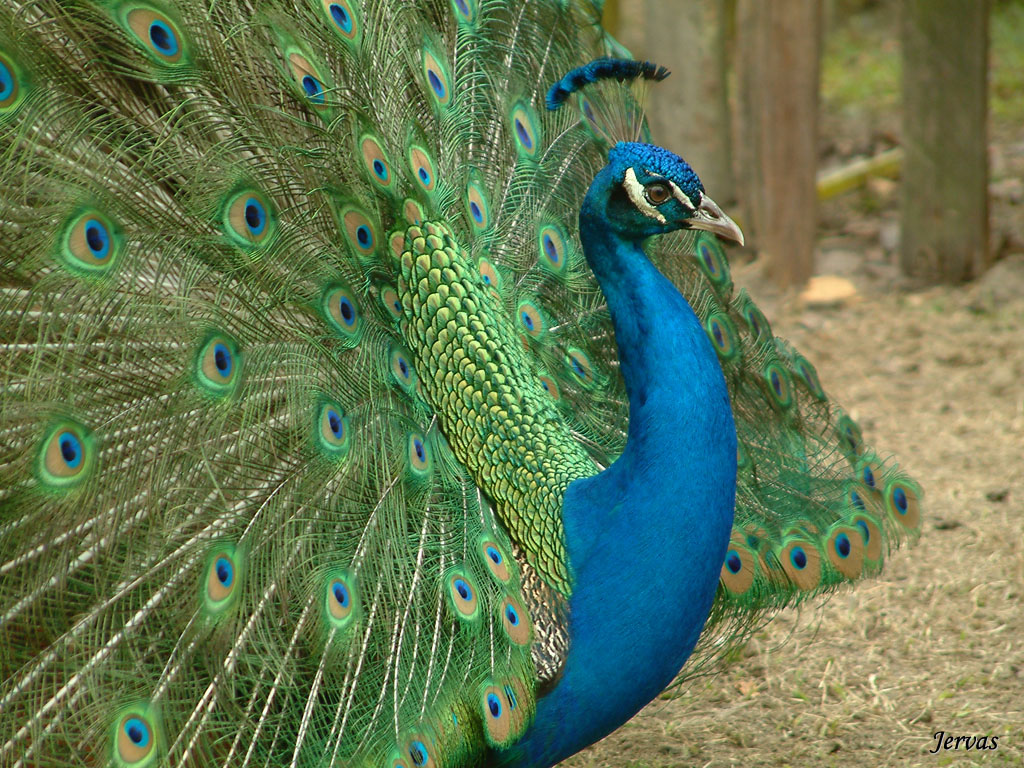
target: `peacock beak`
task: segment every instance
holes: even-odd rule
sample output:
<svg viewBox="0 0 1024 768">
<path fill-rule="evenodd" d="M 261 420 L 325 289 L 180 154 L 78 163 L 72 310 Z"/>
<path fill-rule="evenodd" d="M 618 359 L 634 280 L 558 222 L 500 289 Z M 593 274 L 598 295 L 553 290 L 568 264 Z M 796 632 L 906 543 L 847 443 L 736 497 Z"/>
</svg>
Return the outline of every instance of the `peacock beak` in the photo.
<svg viewBox="0 0 1024 768">
<path fill-rule="evenodd" d="M 694 214 L 688 221 L 689 228 L 704 230 L 717 234 L 722 237 L 735 241 L 740 245 L 744 245 L 744 236 L 738 225 L 722 211 L 720 207 L 708 196 L 704 195 L 701 203 Z"/>
</svg>

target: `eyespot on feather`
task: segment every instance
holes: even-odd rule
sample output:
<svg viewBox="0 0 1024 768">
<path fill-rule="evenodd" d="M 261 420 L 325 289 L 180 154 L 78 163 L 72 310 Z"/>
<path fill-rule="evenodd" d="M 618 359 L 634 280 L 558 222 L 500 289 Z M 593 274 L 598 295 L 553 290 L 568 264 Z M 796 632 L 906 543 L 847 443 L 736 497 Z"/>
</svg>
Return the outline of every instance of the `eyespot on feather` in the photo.
<svg viewBox="0 0 1024 768">
<path fill-rule="evenodd" d="M 478 541 L 478 551 L 482 561 L 496 581 L 501 584 L 506 584 L 511 581 L 513 573 L 511 569 L 509 557 L 505 549 L 492 538 L 485 536 Z"/>
<path fill-rule="evenodd" d="M 359 139 L 360 153 L 371 180 L 382 189 L 389 190 L 393 188 L 393 178 L 392 165 L 379 141 L 372 134 L 363 134 Z"/>
<path fill-rule="evenodd" d="M 411 432 L 407 437 L 407 460 L 409 469 L 413 477 L 419 479 L 428 478 L 432 472 L 433 464 L 430 447 L 423 435 L 418 432 Z"/>
<path fill-rule="evenodd" d="M 833 567 L 844 577 L 852 580 L 860 577 L 863 570 L 863 563 L 865 551 L 864 540 L 859 530 L 841 524 L 833 527 L 825 545 L 826 554 Z"/>
<path fill-rule="evenodd" d="M 89 208 L 72 215 L 63 227 L 58 257 L 71 271 L 84 276 L 102 276 L 108 273 L 117 262 L 123 245 L 123 239 L 120 229 L 107 216 L 95 209 Z"/>
<path fill-rule="evenodd" d="M 545 372 L 540 372 L 538 376 L 541 386 L 557 403 L 561 398 L 560 389 L 556 380 Z"/>
<path fill-rule="evenodd" d="M 326 575 L 324 593 L 324 606 L 326 619 L 330 625 L 339 630 L 349 627 L 355 619 L 357 614 L 358 597 L 353 577 L 345 570 L 336 570 Z"/>
<path fill-rule="evenodd" d="M 428 93 L 439 107 L 444 108 L 450 106 L 452 99 L 451 82 L 447 67 L 434 52 L 425 46 L 421 53 L 422 65 L 422 71 L 427 87 Z"/>
<path fill-rule="evenodd" d="M 816 369 L 805 357 L 798 353 L 794 353 L 792 363 L 794 371 L 798 378 L 813 396 L 820 401 L 826 401 L 827 397 L 821 385 Z"/>
<path fill-rule="evenodd" d="M 433 193 L 436 187 L 436 180 L 434 163 L 429 153 L 422 146 L 414 145 L 409 148 L 408 156 L 409 166 L 414 179 L 423 190 L 429 194 Z M 422 222 L 422 209 L 420 209 L 419 215 Z"/>
<path fill-rule="evenodd" d="M 4 51 L 0 50 L 0 124 L 12 116 L 20 109 L 29 90 L 28 82 L 13 58 Z"/>
<path fill-rule="evenodd" d="M 525 646 L 529 644 L 531 637 L 531 624 L 529 616 L 519 601 L 510 595 L 505 597 L 500 607 L 501 621 L 506 635 L 513 644 L 520 646 Z"/>
<path fill-rule="evenodd" d="M 781 365 L 777 363 L 771 363 L 764 368 L 764 378 L 773 404 L 781 410 L 787 410 L 793 405 L 794 400 L 792 380 L 787 370 Z"/>
<path fill-rule="evenodd" d="M 392 345 L 389 355 L 389 364 L 392 375 L 397 384 L 405 391 L 410 394 L 415 391 L 417 380 L 416 372 L 412 364 L 410 354 L 397 345 Z"/>
<path fill-rule="evenodd" d="M 362 318 L 354 292 L 345 285 L 340 283 L 332 283 L 325 290 L 321 299 L 321 308 L 330 327 L 335 331 L 339 337 L 350 345 L 356 344 L 360 339 L 363 327 Z"/>
<path fill-rule="evenodd" d="M 122 23 L 146 52 L 151 60 L 166 67 L 187 63 L 187 43 L 179 24 L 163 13 L 145 5 L 126 4 L 120 8 L 120 18 Z"/>
<path fill-rule="evenodd" d="M 242 560 L 234 545 L 222 544 L 213 548 L 207 557 L 205 575 L 202 581 L 202 602 L 208 614 L 213 615 L 221 614 L 235 603 L 240 592 L 239 586 L 242 580 Z"/>
<path fill-rule="evenodd" d="M 223 334 L 215 333 L 207 337 L 199 348 L 194 367 L 194 379 L 197 385 L 207 393 L 219 397 L 227 396 L 235 390 L 240 379 L 242 360 L 236 341 Z"/>
<path fill-rule="evenodd" d="M 588 355 L 578 348 L 571 347 L 567 350 L 566 361 L 567 365 L 574 378 L 585 386 L 593 386 L 596 382 L 592 364 Z"/>
<path fill-rule="evenodd" d="M 389 314 L 396 320 L 401 320 L 404 315 L 403 305 L 396 289 L 390 285 L 383 285 L 380 290 L 380 301 Z"/>
<path fill-rule="evenodd" d="M 150 706 L 141 703 L 121 710 L 114 720 L 111 735 L 113 764 L 121 768 L 146 768 L 155 764 L 160 756 L 162 741 L 159 720 Z"/>
<path fill-rule="evenodd" d="M 479 616 L 479 599 L 476 585 L 474 581 L 465 570 L 456 568 L 448 571 L 445 579 L 447 598 L 454 615 L 461 621 L 475 621 Z"/>
<path fill-rule="evenodd" d="M 476 21 L 478 10 L 477 4 L 478 0 L 452 0 L 452 5 L 460 24 L 473 25 Z"/>
<path fill-rule="evenodd" d="M 426 731 L 411 733 L 404 741 L 404 751 L 411 762 L 411 768 L 437 768 L 439 756 L 435 756 L 436 743 Z"/>
<path fill-rule="evenodd" d="M 345 232 L 348 241 L 359 257 L 368 258 L 374 255 L 377 242 L 377 227 L 365 212 L 355 206 L 345 206 L 340 213 L 342 226 Z"/>
<path fill-rule="evenodd" d="M 492 747 L 500 748 L 509 746 L 522 736 L 529 719 L 523 703 L 527 694 L 521 681 L 517 678 L 496 680 L 487 677 L 482 684 L 478 695 L 479 709 L 487 741 Z"/>
<path fill-rule="evenodd" d="M 862 434 L 858 425 L 846 414 L 839 415 L 836 425 L 837 435 L 841 447 L 844 453 L 851 459 L 857 457 L 862 451 L 864 446 Z"/>
<path fill-rule="evenodd" d="M 466 208 L 471 225 L 478 231 L 485 231 L 490 226 L 490 210 L 482 184 L 478 181 L 474 180 L 468 183 L 466 193 Z"/>
<path fill-rule="evenodd" d="M 361 32 L 361 20 L 356 8 L 347 0 L 322 0 L 322 5 L 329 26 L 345 41 L 349 43 L 358 42 Z"/>
<path fill-rule="evenodd" d="M 83 426 L 71 421 L 63 421 L 50 428 L 46 436 L 41 443 L 37 460 L 37 473 L 39 482 L 53 490 L 67 490 L 82 482 L 92 473 L 96 460 L 97 448 L 90 434 Z"/>
<path fill-rule="evenodd" d="M 328 114 L 330 110 L 327 94 L 331 87 L 325 77 L 303 52 L 292 46 L 288 46 L 285 51 L 285 55 L 289 71 L 299 92 L 304 96 L 307 104 L 321 114 Z"/>
<path fill-rule="evenodd" d="M 740 313 L 743 317 L 753 338 L 757 341 L 762 342 L 772 341 L 773 337 L 770 325 L 764 315 L 749 297 L 743 296 Z"/>
<path fill-rule="evenodd" d="M 731 320 L 725 313 L 717 312 L 710 315 L 705 323 L 705 328 L 719 358 L 724 361 L 731 361 L 739 358 L 740 348 L 739 338 Z"/>
<path fill-rule="evenodd" d="M 324 400 L 318 406 L 315 413 L 315 429 L 316 441 L 321 453 L 333 460 L 338 460 L 343 458 L 347 455 L 350 448 L 350 430 L 348 420 L 341 406 L 332 401 Z"/>
<path fill-rule="evenodd" d="M 524 299 L 519 304 L 516 311 L 517 319 L 520 326 L 527 335 L 534 339 L 538 339 L 543 336 L 547 326 L 547 324 L 540 310 L 532 301 Z"/>
<path fill-rule="evenodd" d="M 853 527 L 860 535 L 863 546 L 864 555 L 868 560 L 876 562 L 882 560 L 882 536 L 880 524 L 874 517 L 865 513 L 855 514 L 852 519 Z"/>
<path fill-rule="evenodd" d="M 234 243 L 246 249 L 267 244 L 276 232 L 276 217 L 273 208 L 265 196 L 253 189 L 245 189 L 229 196 L 223 208 L 222 221 L 226 233 Z"/>
<path fill-rule="evenodd" d="M 798 588 L 805 591 L 814 589 L 821 584 L 821 572 L 820 553 L 811 541 L 801 538 L 793 538 L 787 537 L 777 555 L 779 561 L 790 582 Z"/>
<path fill-rule="evenodd" d="M 916 532 L 920 525 L 920 492 L 914 483 L 897 476 L 892 478 L 887 482 L 884 495 L 887 510 L 891 518 L 898 523 L 906 530 Z"/>
<path fill-rule="evenodd" d="M 715 235 L 701 231 L 697 237 L 694 250 L 694 256 L 701 269 L 712 284 L 720 297 L 727 298 L 731 287 L 730 271 L 728 261 L 723 248 Z"/>
<path fill-rule="evenodd" d="M 421 204 L 417 201 L 408 197 L 403 203 L 403 216 L 408 224 L 417 226 L 421 225 L 425 222 L 426 218 L 424 210 Z M 404 250 L 404 233 L 402 233 L 403 242 L 399 254 Z"/>
<path fill-rule="evenodd" d="M 495 291 L 499 291 L 501 287 L 501 276 L 492 262 L 485 258 L 481 257 L 477 263 L 478 271 L 483 282 L 490 288 Z"/>
<path fill-rule="evenodd" d="M 548 224 L 541 227 L 538 232 L 539 262 L 542 267 L 557 275 L 564 275 L 567 263 L 568 239 L 561 227 L 555 224 Z"/>
<path fill-rule="evenodd" d="M 724 587 L 734 595 L 741 595 L 747 592 L 753 584 L 756 571 L 756 558 L 743 542 L 742 535 L 734 531 L 721 571 L 720 580 Z"/>
<path fill-rule="evenodd" d="M 531 108 L 520 101 L 512 110 L 509 117 L 512 135 L 518 152 L 523 156 L 530 158 L 535 157 L 538 152 L 540 140 L 539 126 Z"/>
</svg>

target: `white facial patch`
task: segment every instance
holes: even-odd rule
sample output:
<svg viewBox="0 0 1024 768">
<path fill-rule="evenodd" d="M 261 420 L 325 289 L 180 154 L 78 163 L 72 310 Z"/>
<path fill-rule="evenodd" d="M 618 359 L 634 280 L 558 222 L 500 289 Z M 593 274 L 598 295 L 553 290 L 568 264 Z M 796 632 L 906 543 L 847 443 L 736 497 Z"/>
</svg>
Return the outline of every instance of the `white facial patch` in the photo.
<svg viewBox="0 0 1024 768">
<path fill-rule="evenodd" d="M 667 180 L 671 188 L 673 196 L 676 199 L 687 209 L 691 211 L 697 210 L 688 197 L 675 183 L 670 180 Z"/>
<path fill-rule="evenodd" d="M 652 205 L 646 199 L 643 185 L 639 183 L 633 168 L 627 168 L 623 182 L 623 186 L 633 204 L 644 214 L 662 224 L 666 224 L 666 218 Z M 675 185 L 672 185 L 674 195 L 676 190 Z"/>
</svg>

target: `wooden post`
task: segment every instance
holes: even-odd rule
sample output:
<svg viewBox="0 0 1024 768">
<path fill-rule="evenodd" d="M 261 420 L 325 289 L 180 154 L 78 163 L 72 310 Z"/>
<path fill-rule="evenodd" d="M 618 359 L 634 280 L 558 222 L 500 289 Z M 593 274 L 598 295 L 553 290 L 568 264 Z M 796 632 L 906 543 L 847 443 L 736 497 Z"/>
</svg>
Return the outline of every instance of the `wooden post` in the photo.
<svg viewBox="0 0 1024 768">
<path fill-rule="evenodd" d="M 744 225 L 774 280 L 783 287 L 795 287 L 807 282 L 813 271 L 817 218 L 816 188 L 818 104 L 823 11 L 820 0 L 739 0 L 737 10 L 738 140 L 736 146 L 736 178 L 741 187 L 741 199 L 747 212 Z"/>
<path fill-rule="evenodd" d="M 901 266 L 906 274 L 931 282 L 961 282 L 980 275 L 989 265 L 987 178 L 987 93 L 989 0 L 904 0 L 902 18 L 904 171 L 903 176 Z"/>
</svg>

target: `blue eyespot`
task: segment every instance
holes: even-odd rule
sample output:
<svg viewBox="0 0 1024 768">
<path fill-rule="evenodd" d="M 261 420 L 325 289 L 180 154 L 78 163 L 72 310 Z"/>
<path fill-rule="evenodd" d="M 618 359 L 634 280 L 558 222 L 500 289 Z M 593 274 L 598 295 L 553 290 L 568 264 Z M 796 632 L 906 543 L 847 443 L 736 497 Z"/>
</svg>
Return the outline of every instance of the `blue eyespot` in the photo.
<svg viewBox="0 0 1024 768">
<path fill-rule="evenodd" d="M 900 513 L 904 514 L 907 512 L 909 505 L 905 491 L 901 487 L 896 487 L 893 491 L 892 497 L 895 504 Z"/>
<path fill-rule="evenodd" d="M 851 543 L 848 537 L 845 533 L 839 533 L 835 540 L 835 549 L 837 553 L 841 558 L 845 558 L 849 556 L 852 548 Z"/>
<path fill-rule="evenodd" d="M 91 219 L 85 223 L 84 231 L 86 243 L 94 258 L 99 259 L 104 259 L 109 255 L 111 242 L 109 233 L 104 225 L 96 219 Z"/>
<path fill-rule="evenodd" d="M 214 362 L 216 369 L 222 378 L 227 378 L 230 376 L 233 364 L 231 352 L 224 343 L 217 343 L 214 347 Z"/>
<path fill-rule="evenodd" d="M 376 176 L 382 181 L 387 181 L 388 177 L 388 172 L 386 167 L 380 159 L 375 159 L 373 162 L 373 170 Z"/>
<path fill-rule="evenodd" d="M 776 394 L 781 397 L 783 392 L 782 391 L 782 384 L 781 379 L 777 371 L 772 370 L 770 374 L 771 384 Z"/>
<path fill-rule="evenodd" d="M 141 749 L 147 747 L 150 741 L 151 737 L 148 726 L 139 718 L 133 717 L 127 719 L 123 725 L 124 732 L 133 745 Z"/>
<path fill-rule="evenodd" d="M 244 218 L 251 235 L 258 236 L 264 232 L 267 220 L 266 211 L 263 205 L 255 197 L 251 197 L 245 202 Z"/>
<path fill-rule="evenodd" d="M 340 415 L 333 408 L 329 408 L 327 412 L 327 416 L 329 427 L 334 437 L 339 440 L 343 437 L 344 423 Z"/>
<path fill-rule="evenodd" d="M 871 539 L 870 528 L 864 520 L 857 520 L 856 523 L 860 530 L 865 544 L 869 543 Z"/>
<path fill-rule="evenodd" d="M 525 311 L 521 313 L 521 318 L 524 325 L 528 330 L 534 330 L 534 321 L 532 317 Z"/>
<path fill-rule="evenodd" d="M 333 596 L 338 605 L 344 608 L 348 607 L 350 599 L 349 592 L 345 585 L 336 580 L 332 587 Z"/>
<path fill-rule="evenodd" d="M 488 693 L 487 698 L 487 704 L 490 715 L 494 718 L 499 718 L 502 713 L 502 706 L 499 697 L 493 693 Z"/>
<path fill-rule="evenodd" d="M 320 104 L 324 103 L 324 94 L 322 85 L 314 76 L 306 74 L 301 80 L 301 84 L 308 98 L 315 103 Z"/>
<path fill-rule="evenodd" d="M 514 121 L 515 129 L 518 137 L 523 146 L 528 150 L 532 149 L 533 145 L 533 140 L 526 128 L 520 119 L 517 117 Z"/>
<path fill-rule="evenodd" d="M 470 16 L 470 10 L 465 1 L 466 0 L 455 0 L 457 8 L 462 15 L 466 17 Z"/>
<path fill-rule="evenodd" d="M 500 565 L 503 559 L 501 554 L 495 547 L 491 546 L 486 546 L 486 553 L 489 559 L 496 565 Z"/>
<path fill-rule="evenodd" d="M 350 326 L 354 324 L 355 320 L 355 310 L 350 300 L 347 297 L 343 296 L 339 299 L 339 310 L 341 317 L 345 324 Z"/>
<path fill-rule="evenodd" d="M 464 579 L 456 579 L 453 583 L 454 588 L 462 599 L 468 601 L 472 599 L 472 590 Z"/>
<path fill-rule="evenodd" d="M 863 501 L 858 493 L 854 491 L 850 493 L 850 500 L 853 506 L 857 509 L 861 510 L 865 510 L 865 505 Z"/>
<path fill-rule="evenodd" d="M 517 612 L 513 606 L 509 604 L 505 608 L 505 616 L 510 625 L 515 626 L 519 624 L 519 617 Z"/>
<path fill-rule="evenodd" d="M 365 225 L 360 225 L 356 230 L 356 236 L 359 243 L 363 248 L 368 248 L 372 243 L 372 235 L 370 229 Z"/>
<path fill-rule="evenodd" d="M 430 184 L 430 174 L 425 168 L 421 167 L 418 171 L 418 175 L 420 179 L 425 186 Z"/>
<path fill-rule="evenodd" d="M 446 90 L 444 85 L 436 73 L 432 69 L 427 76 L 431 87 L 439 99 L 444 99 L 446 94 Z"/>
<path fill-rule="evenodd" d="M 865 466 L 862 473 L 864 482 L 868 487 L 873 488 L 876 486 L 875 478 L 872 470 L 869 466 Z"/>
<path fill-rule="evenodd" d="M 418 459 L 421 463 L 426 461 L 426 458 L 424 446 L 420 439 L 416 438 L 413 441 L 414 450 Z"/>
<path fill-rule="evenodd" d="M 234 578 L 234 571 L 231 563 L 226 557 L 219 557 L 215 563 L 215 570 L 217 578 L 224 587 L 230 587 Z"/>
<path fill-rule="evenodd" d="M 13 94 L 15 87 L 15 81 L 13 71 L 0 59 L 0 102 L 6 100 Z"/>
<path fill-rule="evenodd" d="M 175 56 L 179 50 L 179 45 L 176 36 L 169 26 L 163 22 L 155 19 L 150 25 L 149 30 L 149 37 L 152 44 L 164 56 L 171 57 Z"/>
<path fill-rule="evenodd" d="M 792 548 L 790 555 L 790 559 L 793 566 L 799 570 L 806 568 L 808 562 L 806 554 L 802 547 L 797 546 Z"/>
<path fill-rule="evenodd" d="M 509 704 L 511 710 L 517 708 L 518 704 L 516 696 L 512 686 L 508 685 L 505 685 L 504 688 Z"/>
<path fill-rule="evenodd" d="M 553 263 L 557 264 L 559 260 L 559 254 L 554 242 L 550 235 L 545 234 L 542 239 L 545 252 Z"/>
<path fill-rule="evenodd" d="M 348 12 L 343 7 L 336 3 L 332 3 L 329 9 L 332 18 L 339 28 L 347 34 L 352 32 L 353 24 L 352 19 Z"/>
<path fill-rule="evenodd" d="M 482 223 L 483 219 L 483 215 L 481 210 L 478 204 L 475 201 L 470 203 L 471 214 L 476 222 Z M 489 282 L 486 277 L 484 282 Z"/>
<path fill-rule="evenodd" d="M 740 557 L 735 550 L 731 550 L 727 553 L 726 560 L 726 568 L 733 574 L 738 574 L 742 569 L 742 562 Z"/>
<path fill-rule="evenodd" d="M 424 766 L 427 762 L 429 758 L 429 754 L 425 746 L 422 741 L 416 740 L 409 745 L 409 755 L 413 762 L 418 768 Z"/>
<path fill-rule="evenodd" d="M 75 469 L 81 464 L 83 457 L 83 447 L 79 438 L 69 431 L 65 431 L 59 435 L 58 441 L 60 453 L 63 460 L 69 468 Z"/>
</svg>

